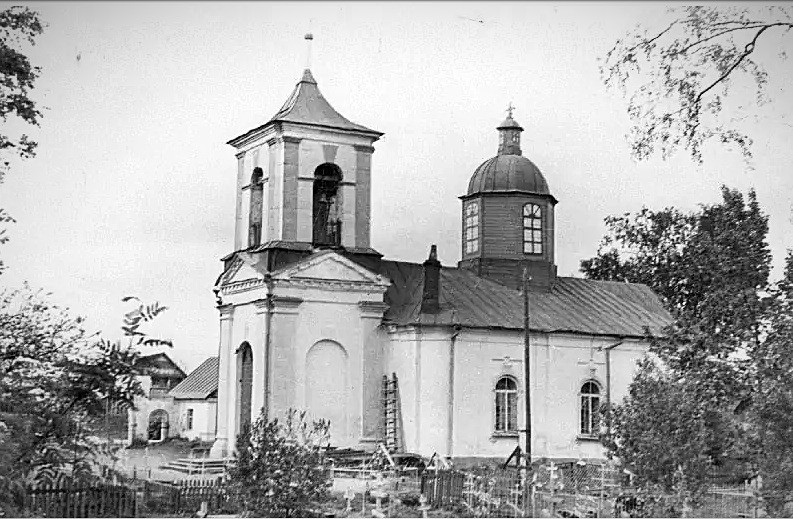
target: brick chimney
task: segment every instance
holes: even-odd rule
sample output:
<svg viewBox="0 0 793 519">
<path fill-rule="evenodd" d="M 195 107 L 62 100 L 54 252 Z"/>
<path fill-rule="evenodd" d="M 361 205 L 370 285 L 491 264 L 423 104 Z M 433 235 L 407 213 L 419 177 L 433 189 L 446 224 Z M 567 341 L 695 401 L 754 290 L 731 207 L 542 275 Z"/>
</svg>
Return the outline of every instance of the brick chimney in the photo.
<svg viewBox="0 0 793 519">
<path fill-rule="evenodd" d="M 421 313 L 438 313 L 440 310 L 439 300 L 440 284 L 440 274 L 441 264 L 437 258 L 437 247 L 434 243 L 431 247 L 428 259 L 423 263 L 424 277 L 424 281 L 421 308 Z"/>
</svg>

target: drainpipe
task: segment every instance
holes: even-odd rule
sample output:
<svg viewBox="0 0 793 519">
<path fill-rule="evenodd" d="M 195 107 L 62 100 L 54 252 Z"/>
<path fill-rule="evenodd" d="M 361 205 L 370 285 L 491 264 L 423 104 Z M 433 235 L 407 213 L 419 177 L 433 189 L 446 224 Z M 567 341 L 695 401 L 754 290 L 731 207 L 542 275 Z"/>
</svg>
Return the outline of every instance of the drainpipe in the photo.
<svg viewBox="0 0 793 519">
<path fill-rule="evenodd" d="M 611 350 L 623 344 L 623 340 L 621 339 L 617 342 L 607 346 L 600 347 L 599 350 L 605 351 L 606 373 L 606 408 L 607 414 L 606 418 L 607 424 L 607 438 L 611 440 L 612 427 L 611 404 L 611 355 L 610 357 Z"/>
<path fill-rule="evenodd" d="M 264 390 L 264 402 L 263 411 L 265 422 L 269 420 L 271 384 L 271 328 L 273 309 L 273 282 L 271 274 L 269 272 L 265 274 L 266 300 L 264 351 L 265 358 L 264 375 L 265 379 Z"/>
<path fill-rule="evenodd" d="M 449 375 L 448 407 L 447 440 L 447 456 L 450 460 L 453 456 L 454 406 L 455 399 L 454 395 L 455 383 L 454 375 L 455 361 L 455 347 L 457 338 L 461 331 L 461 326 L 458 324 L 453 326 L 453 332 L 450 338 Z"/>
</svg>

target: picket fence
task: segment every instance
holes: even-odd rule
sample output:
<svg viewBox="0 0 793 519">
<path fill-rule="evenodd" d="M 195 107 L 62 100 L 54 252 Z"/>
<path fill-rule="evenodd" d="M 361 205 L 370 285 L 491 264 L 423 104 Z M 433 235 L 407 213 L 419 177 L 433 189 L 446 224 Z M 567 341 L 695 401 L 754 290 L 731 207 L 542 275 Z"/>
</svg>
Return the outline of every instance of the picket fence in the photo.
<svg viewBox="0 0 793 519">
<path fill-rule="evenodd" d="M 25 488 L 23 508 L 32 515 L 44 517 L 61 517 L 74 518 L 97 517 L 133 517 L 136 513 L 136 494 L 134 490 L 120 485 L 99 484 L 75 486 L 65 482 L 55 484 Z"/>
</svg>

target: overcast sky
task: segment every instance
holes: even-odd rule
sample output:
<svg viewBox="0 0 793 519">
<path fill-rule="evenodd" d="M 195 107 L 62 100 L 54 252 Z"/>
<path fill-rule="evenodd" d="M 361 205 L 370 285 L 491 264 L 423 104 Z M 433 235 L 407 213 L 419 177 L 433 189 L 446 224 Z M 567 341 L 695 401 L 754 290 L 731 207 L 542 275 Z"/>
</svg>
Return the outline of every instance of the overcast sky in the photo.
<svg viewBox="0 0 793 519">
<path fill-rule="evenodd" d="M 629 28 L 661 19 L 669 3 L 420 3 L 130 3 L 30 3 L 49 25 L 30 56 L 43 70 L 34 96 L 47 108 L 40 129 L 32 132 L 40 143 L 38 157 L 14 168 L 0 187 L 0 205 L 17 219 L 1 252 L 9 268 L 0 280 L 4 286 L 17 286 L 24 281 L 52 292 L 54 300 L 87 317 L 89 329 L 117 335 L 126 294 L 170 306 L 155 330 L 176 341 L 170 355 L 188 370 L 217 351 L 218 321 L 212 287 L 221 270 L 220 258 L 233 250 L 236 160 L 227 140 L 267 121 L 281 106 L 300 77 L 304 64 L 303 33 L 314 33 L 312 71 L 323 94 L 348 119 L 385 133 L 373 156 L 372 245 L 389 259 L 422 261 L 434 242 L 444 265 L 455 265 L 460 255 L 460 197 L 475 167 L 497 152 L 497 127 L 510 101 L 517 107 L 514 116 L 523 125 L 522 152 L 540 167 L 557 199 L 557 261 L 560 275 L 578 275 L 579 260 L 595 255 L 607 215 L 672 205 L 685 209 L 719 200 L 721 183 L 745 191 L 754 186 L 762 207 L 770 216 L 770 241 L 777 266 L 793 243 L 793 124 L 791 62 L 778 59 L 773 39 L 758 51 L 767 62 L 771 103 L 743 126 L 755 140 L 753 170 L 736 152 L 708 147 L 703 167 L 681 154 L 667 161 L 632 162 L 625 136 L 629 127 L 623 98 L 602 86 L 597 62 Z"/>
</svg>

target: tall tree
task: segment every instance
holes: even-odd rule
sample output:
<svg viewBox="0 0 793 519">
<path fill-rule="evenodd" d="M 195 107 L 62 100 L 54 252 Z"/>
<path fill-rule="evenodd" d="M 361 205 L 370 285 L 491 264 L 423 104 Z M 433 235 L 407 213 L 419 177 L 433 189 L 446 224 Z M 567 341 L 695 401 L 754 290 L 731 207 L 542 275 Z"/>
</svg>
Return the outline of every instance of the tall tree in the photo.
<svg viewBox="0 0 793 519">
<path fill-rule="evenodd" d="M 707 468 L 720 464 L 745 448 L 745 437 L 734 412 L 740 402 L 753 392 L 756 378 L 751 355 L 764 342 L 770 301 L 766 296 L 771 258 L 767 242 L 768 222 L 752 190 L 747 195 L 722 187 L 722 202 L 686 214 L 670 207 L 656 212 L 645 208 L 637 214 L 605 219 L 609 230 L 595 257 L 582 261 L 582 271 L 590 278 L 646 283 L 660 295 L 674 319 L 664 338 L 651 340 L 651 351 L 660 361 L 660 370 L 652 363 L 645 363 L 631 386 L 629 398 L 614 410 L 614 438 L 607 439 L 611 450 L 636 472 L 640 481 L 673 492 L 673 484 L 695 494 L 706 482 Z M 657 420 L 669 424 L 686 424 L 675 428 L 674 434 L 658 435 Z"/>
<path fill-rule="evenodd" d="M 664 158 L 679 148 L 686 149 L 696 161 L 702 162 L 702 145 L 709 140 L 736 145 L 747 158 L 751 156 L 752 139 L 739 128 L 739 119 L 724 112 L 735 83 L 750 81 L 756 89 L 756 104 L 768 102 L 765 90 L 768 74 L 758 57 L 757 48 L 768 41 L 773 33 L 784 34 L 783 46 L 790 46 L 789 32 L 793 25 L 793 8 L 785 6 L 728 7 L 720 5 L 674 7 L 669 10 L 672 21 L 656 27 L 639 27 L 617 42 L 606 55 L 601 67 L 601 76 L 608 87 L 619 88 L 629 99 L 627 111 L 632 124 L 630 136 L 633 157 L 642 160 L 659 151 Z M 779 56 L 786 58 L 785 49 L 780 48 Z"/>
<path fill-rule="evenodd" d="M 36 39 L 42 32 L 44 27 L 37 13 L 25 7 L 12 7 L 0 12 L 0 117 L 3 123 L 0 132 L 0 184 L 10 166 L 10 157 L 14 155 L 24 158 L 34 157 L 37 143 L 24 134 L 12 136 L 7 132 L 9 119 L 16 119 L 28 125 L 38 126 L 42 114 L 30 96 L 41 68 L 32 66 L 25 52 L 28 47 L 34 45 Z M 6 242 L 8 238 L 3 224 L 11 223 L 15 220 L 0 207 L 0 245 Z M 0 258 L 0 275 L 5 267 Z"/>
</svg>

